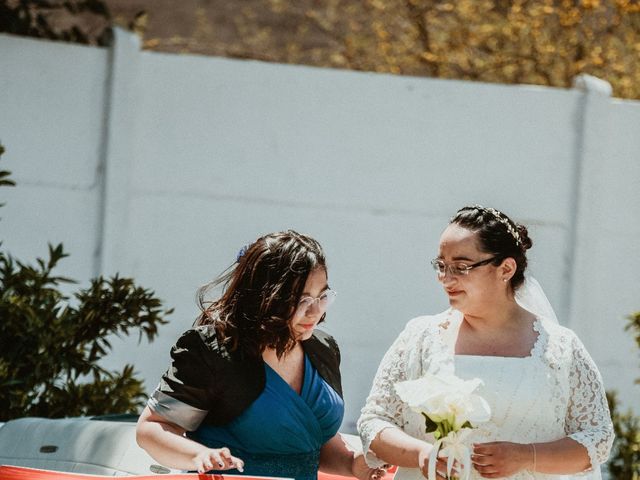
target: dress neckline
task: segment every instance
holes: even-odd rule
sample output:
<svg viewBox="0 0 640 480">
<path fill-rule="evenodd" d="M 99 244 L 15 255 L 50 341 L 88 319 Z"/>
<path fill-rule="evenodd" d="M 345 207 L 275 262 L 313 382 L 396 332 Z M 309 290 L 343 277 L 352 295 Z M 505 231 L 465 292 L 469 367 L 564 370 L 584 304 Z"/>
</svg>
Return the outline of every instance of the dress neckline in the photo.
<svg viewBox="0 0 640 480">
<path fill-rule="evenodd" d="M 447 320 L 449 324 L 445 329 L 453 326 L 454 334 L 450 335 L 451 343 L 450 348 L 454 358 L 465 358 L 463 357 L 476 358 L 507 359 L 526 360 L 539 357 L 544 347 L 543 342 L 543 331 L 541 319 L 536 315 L 531 328 L 538 334 L 527 356 L 511 356 L 489 355 L 465 354 L 461 354 L 455 353 L 455 346 L 463 319 L 461 312 L 455 312 L 459 313 L 456 326 L 452 325 L 451 317 L 455 314 L 452 308 Z"/>
<path fill-rule="evenodd" d="M 288 387 L 288 389 L 296 395 L 302 398 L 306 390 L 309 376 L 308 371 L 310 367 L 309 360 L 305 352 L 303 355 L 303 374 L 300 391 L 299 392 L 292 387 L 278 372 L 265 361 L 263 360 L 266 369 L 270 371 L 277 380 Z"/>
</svg>

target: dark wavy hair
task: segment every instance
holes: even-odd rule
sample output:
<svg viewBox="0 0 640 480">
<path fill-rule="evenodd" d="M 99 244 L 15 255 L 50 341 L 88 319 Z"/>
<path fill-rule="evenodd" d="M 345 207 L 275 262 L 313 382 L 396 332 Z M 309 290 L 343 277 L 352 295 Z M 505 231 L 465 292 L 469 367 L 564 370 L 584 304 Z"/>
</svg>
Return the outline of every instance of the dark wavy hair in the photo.
<svg viewBox="0 0 640 480">
<path fill-rule="evenodd" d="M 311 237 L 289 230 L 265 235 L 241 250 L 237 263 L 233 265 L 218 278 L 200 288 L 197 295 L 201 313 L 194 324 L 199 325 L 214 324 L 219 341 L 231 352 L 239 350 L 243 355 L 258 357 L 266 347 L 274 348 L 279 358 L 296 345 L 289 321 L 303 292 L 308 275 L 317 268 L 327 269 L 323 250 L 318 242 Z M 207 292 L 220 285 L 224 286 L 222 296 L 216 301 L 206 301 Z"/>
<path fill-rule="evenodd" d="M 458 210 L 450 222 L 475 232 L 478 238 L 480 250 L 496 257 L 492 264 L 497 266 L 506 258 L 512 257 L 518 266 L 510 281 L 511 288 L 514 292 L 524 281 L 524 273 L 527 267 L 526 251 L 533 245 L 525 226 L 514 222 L 504 213 L 495 209 L 474 205 L 464 207 Z"/>
</svg>

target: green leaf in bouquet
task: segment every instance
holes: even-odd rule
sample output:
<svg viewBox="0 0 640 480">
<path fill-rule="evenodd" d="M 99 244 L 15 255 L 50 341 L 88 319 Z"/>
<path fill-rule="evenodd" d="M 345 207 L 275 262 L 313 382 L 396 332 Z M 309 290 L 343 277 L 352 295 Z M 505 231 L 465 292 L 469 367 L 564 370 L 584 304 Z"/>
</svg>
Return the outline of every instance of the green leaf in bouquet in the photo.
<svg viewBox="0 0 640 480">
<path fill-rule="evenodd" d="M 425 420 L 425 432 L 428 433 L 435 432 L 438 428 L 438 427 L 437 423 L 432 420 L 431 419 L 428 415 L 423 412 L 422 413 L 422 414 Z"/>
<path fill-rule="evenodd" d="M 472 424 L 468 421 L 467 421 L 463 424 L 462 424 L 460 428 L 474 428 Z"/>
</svg>

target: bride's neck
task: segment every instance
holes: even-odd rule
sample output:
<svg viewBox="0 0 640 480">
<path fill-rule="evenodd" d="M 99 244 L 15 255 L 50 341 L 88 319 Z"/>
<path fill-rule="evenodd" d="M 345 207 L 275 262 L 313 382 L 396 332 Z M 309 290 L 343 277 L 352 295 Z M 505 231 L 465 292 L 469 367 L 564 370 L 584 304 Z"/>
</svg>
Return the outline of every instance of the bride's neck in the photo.
<svg viewBox="0 0 640 480">
<path fill-rule="evenodd" d="M 464 320 L 472 330 L 488 331 L 501 330 L 503 331 L 518 326 L 522 324 L 523 319 L 531 315 L 523 309 L 512 299 L 505 299 L 505 301 L 494 303 L 482 311 L 465 313 Z"/>
</svg>

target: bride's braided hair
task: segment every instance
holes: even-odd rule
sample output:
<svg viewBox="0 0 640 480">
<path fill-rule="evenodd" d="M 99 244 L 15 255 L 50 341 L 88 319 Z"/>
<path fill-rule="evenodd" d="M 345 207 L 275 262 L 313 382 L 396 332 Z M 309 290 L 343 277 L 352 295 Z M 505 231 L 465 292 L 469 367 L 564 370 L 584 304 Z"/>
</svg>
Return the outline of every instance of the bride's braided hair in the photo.
<svg viewBox="0 0 640 480">
<path fill-rule="evenodd" d="M 464 207 L 457 211 L 450 223 L 454 223 L 477 233 L 481 250 L 497 257 L 493 264 L 498 265 L 506 258 L 511 257 L 516 261 L 517 269 L 510 282 L 512 289 L 517 289 L 524 281 L 524 275 L 527 265 L 526 250 L 532 247 L 532 242 L 528 235 L 527 228 L 523 225 L 515 223 L 504 213 L 493 208 L 479 205 L 473 205 Z"/>
</svg>

